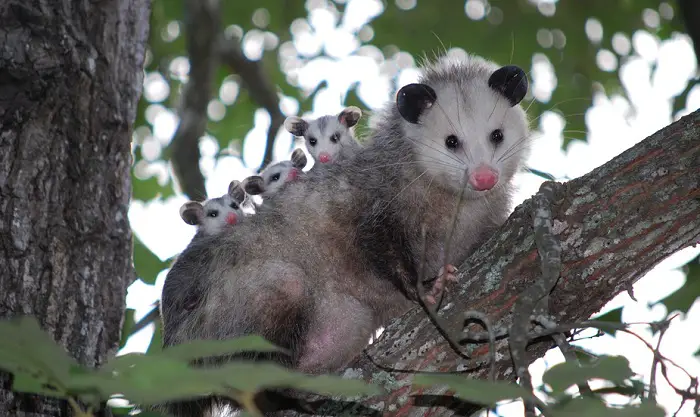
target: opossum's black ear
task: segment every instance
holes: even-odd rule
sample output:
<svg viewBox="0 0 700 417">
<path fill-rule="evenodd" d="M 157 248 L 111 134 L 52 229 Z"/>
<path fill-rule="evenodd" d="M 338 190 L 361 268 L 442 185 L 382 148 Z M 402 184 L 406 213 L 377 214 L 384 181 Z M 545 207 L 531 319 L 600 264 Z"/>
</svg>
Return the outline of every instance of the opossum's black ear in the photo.
<svg viewBox="0 0 700 417">
<path fill-rule="evenodd" d="M 362 115 L 361 110 L 355 106 L 351 106 L 344 109 L 338 116 L 339 122 L 348 128 L 352 127 L 357 124 L 360 119 Z"/>
<path fill-rule="evenodd" d="M 204 213 L 203 206 L 198 202 L 191 201 L 182 205 L 180 209 L 180 213 L 181 217 L 186 224 L 193 225 L 200 225 L 204 217 Z"/>
<path fill-rule="evenodd" d="M 516 66 L 511 65 L 502 67 L 495 71 L 490 77 L 488 81 L 488 85 L 506 98 L 513 107 L 522 101 L 526 94 L 528 89 L 528 80 L 524 70 Z"/>
<path fill-rule="evenodd" d="M 307 162 L 307 158 L 305 154 L 302 149 L 298 148 L 292 153 L 291 158 L 292 164 L 295 168 L 302 169 L 306 166 Z"/>
<path fill-rule="evenodd" d="M 308 123 L 302 119 L 296 116 L 286 117 L 284 124 L 285 129 L 289 132 L 296 136 L 303 136 L 308 128 Z"/>
<path fill-rule="evenodd" d="M 265 187 L 263 178 L 260 176 L 252 176 L 245 179 L 242 184 L 244 189 L 248 194 L 253 195 L 258 195 L 264 192 Z"/>
<path fill-rule="evenodd" d="M 241 182 L 234 179 L 229 185 L 228 190 L 228 194 L 236 203 L 241 204 L 245 201 L 246 197 L 246 193 Z"/>
<path fill-rule="evenodd" d="M 433 88 L 425 84 L 412 83 L 403 87 L 398 91 L 396 100 L 399 113 L 405 120 L 411 123 L 418 123 L 418 119 L 424 111 L 432 106 L 437 99 L 437 96 Z"/>
</svg>

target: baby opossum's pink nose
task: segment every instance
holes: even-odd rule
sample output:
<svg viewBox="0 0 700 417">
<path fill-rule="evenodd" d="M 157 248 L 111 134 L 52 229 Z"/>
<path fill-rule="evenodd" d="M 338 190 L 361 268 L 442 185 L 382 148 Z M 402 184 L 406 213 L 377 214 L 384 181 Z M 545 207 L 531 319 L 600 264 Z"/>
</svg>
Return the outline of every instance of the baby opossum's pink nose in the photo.
<svg viewBox="0 0 700 417">
<path fill-rule="evenodd" d="M 488 190 L 492 188 L 497 184 L 498 180 L 498 173 L 493 169 L 487 166 L 481 165 L 472 172 L 469 177 L 469 183 L 475 190 L 480 191 Z"/>
<path fill-rule="evenodd" d="M 235 225 L 237 222 L 237 217 L 235 213 L 228 213 L 227 217 L 226 218 L 226 223 L 230 225 Z"/>
<path fill-rule="evenodd" d="M 319 154 L 319 161 L 322 163 L 327 163 L 331 161 L 331 155 L 325 152 L 323 152 Z"/>
<path fill-rule="evenodd" d="M 298 169 L 294 168 L 292 168 L 289 172 L 286 181 L 292 181 L 298 178 Z"/>
</svg>

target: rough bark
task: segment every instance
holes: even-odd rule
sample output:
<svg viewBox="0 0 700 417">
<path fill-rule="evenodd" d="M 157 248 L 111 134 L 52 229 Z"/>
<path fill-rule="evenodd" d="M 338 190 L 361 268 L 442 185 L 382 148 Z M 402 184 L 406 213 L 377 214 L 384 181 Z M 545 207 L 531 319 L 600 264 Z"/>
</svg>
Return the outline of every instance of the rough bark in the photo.
<svg viewBox="0 0 700 417">
<path fill-rule="evenodd" d="M 554 183 L 554 232 L 561 243 L 562 273 L 549 299 L 551 314 L 562 324 L 586 320 L 598 311 L 617 294 L 624 291 L 662 260 L 680 249 L 696 244 L 700 238 L 700 109 L 658 132 L 587 175 L 562 184 Z M 388 325 L 383 334 L 346 373 L 382 386 L 389 393 L 356 404 L 317 402 L 317 413 L 327 415 L 370 415 L 374 409 L 381 416 L 429 416 L 467 415 L 478 408 L 453 399 L 444 388 L 416 390 L 411 387 L 414 371 L 463 372 L 465 377 L 484 379 L 488 376 L 488 344 L 466 344 L 463 349 L 472 359 L 466 360 L 454 353 L 419 306 Z M 446 298 L 439 313 L 444 326 L 459 340 L 466 310 L 477 310 L 487 314 L 492 324 L 507 329 L 512 321 L 512 309 L 520 294 L 540 277 L 540 260 L 534 241 L 531 197 L 517 208 L 504 226 L 460 267 L 460 282 Z M 506 338 L 496 343 L 497 379 L 515 380 Z M 546 341 L 529 345 L 529 363 L 543 355 L 554 343 Z"/>
<path fill-rule="evenodd" d="M 71 0 L 5 0 L 0 3 L 0 249 L 0 319 L 22 314 L 36 316 L 43 328 L 79 362 L 89 366 L 101 366 L 118 348 L 127 287 L 134 279 L 131 257 L 132 241 L 127 215 L 130 198 L 131 129 L 142 88 L 144 55 L 150 9 L 149 0 L 123 0 L 108 2 L 90 2 Z M 16 394 L 10 391 L 10 377 L 4 373 L 0 377 L 0 416 L 71 416 L 66 403 L 41 397 Z"/>
</svg>

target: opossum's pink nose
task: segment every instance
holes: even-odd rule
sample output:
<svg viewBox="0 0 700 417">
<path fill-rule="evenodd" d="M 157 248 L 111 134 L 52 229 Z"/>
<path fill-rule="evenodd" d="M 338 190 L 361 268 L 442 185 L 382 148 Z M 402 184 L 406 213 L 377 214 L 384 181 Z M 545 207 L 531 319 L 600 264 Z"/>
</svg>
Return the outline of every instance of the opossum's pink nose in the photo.
<svg viewBox="0 0 700 417">
<path fill-rule="evenodd" d="M 319 155 L 319 161 L 322 163 L 327 163 L 331 161 L 331 155 L 326 152 L 321 152 Z"/>
<path fill-rule="evenodd" d="M 287 182 L 290 181 L 296 180 L 298 177 L 298 169 L 296 168 L 292 168 L 289 172 L 286 180 Z"/>
<path fill-rule="evenodd" d="M 478 191 L 483 191 L 488 190 L 494 187 L 497 183 L 499 178 L 498 173 L 492 168 L 488 167 L 484 165 L 479 165 L 469 176 L 469 183 L 472 187 L 474 189 Z"/>
<path fill-rule="evenodd" d="M 237 222 L 237 216 L 235 213 L 231 212 L 232 213 L 228 213 L 226 219 L 226 223 L 230 225 L 235 225 Z"/>
</svg>

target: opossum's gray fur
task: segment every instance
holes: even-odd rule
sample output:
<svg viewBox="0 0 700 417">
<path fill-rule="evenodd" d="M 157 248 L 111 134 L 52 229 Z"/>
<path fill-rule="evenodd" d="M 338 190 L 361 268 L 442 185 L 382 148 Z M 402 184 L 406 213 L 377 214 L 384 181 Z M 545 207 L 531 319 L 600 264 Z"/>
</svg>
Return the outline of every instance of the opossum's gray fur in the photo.
<svg viewBox="0 0 700 417">
<path fill-rule="evenodd" d="M 480 241 L 503 223 L 509 214 L 513 174 L 523 165 L 530 137 L 525 113 L 518 103 L 525 92 L 513 99 L 513 84 L 489 88 L 490 78 L 499 67 L 474 55 L 465 61 L 441 60 L 425 69 L 419 81 L 432 87 L 438 99 L 412 123 L 403 118 L 393 100 L 383 109 L 366 145 L 348 158 L 333 164 L 321 164 L 268 199 L 253 217 L 236 227 L 236 232 L 203 238 L 189 245 L 169 272 L 163 289 L 162 310 L 165 346 L 196 339 L 226 339 L 255 332 L 292 352 L 292 356 L 280 361 L 307 374 L 339 371 L 363 350 L 373 331 L 407 310 L 416 298 L 415 288 L 423 252 L 421 228 L 426 225 L 426 278 L 434 278 L 444 264 L 458 265 Z M 465 189 L 446 259 L 443 253 L 465 174 L 479 163 L 489 163 L 501 173 L 497 187 L 483 193 Z M 463 147 L 458 153 L 445 148 L 445 137 L 456 134 Z M 488 140 L 493 129 L 503 130 L 504 141 L 496 147 Z M 173 415 L 189 415 L 185 408 L 172 408 Z M 201 403 L 189 405 L 199 410 Z"/>
</svg>

